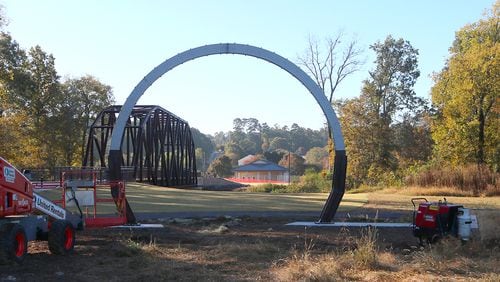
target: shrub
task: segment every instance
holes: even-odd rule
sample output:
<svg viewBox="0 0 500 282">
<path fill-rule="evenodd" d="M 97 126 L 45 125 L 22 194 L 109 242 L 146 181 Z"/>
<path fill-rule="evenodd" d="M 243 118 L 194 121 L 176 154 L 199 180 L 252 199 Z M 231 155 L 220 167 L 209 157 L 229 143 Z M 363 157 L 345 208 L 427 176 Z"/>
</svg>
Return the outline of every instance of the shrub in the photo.
<svg viewBox="0 0 500 282">
<path fill-rule="evenodd" d="M 331 189 L 331 180 L 327 179 L 328 175 L 320 172 L 316 172 L 313 170 L 308 170 L 305 174 L 299 178 L 299 180 L 288 185 L 270 184 L 265 184 L 248 187 L 245 191 L 254 192 L 281 193 L 310 193 L 329 192 Z"/>
<path fill-rule="evenodd" d="M 314 192 L 329 192 L 331 189 L 331 181 L 332 180 L 328 179 L 328 175 L 323 173 L 319 173 L 311 170 L 307 170 L 309 171 L 306 171 L 305 175 L 300 178 L 300 183 L 301 185 L 307 187 L 311 187 L 308 189 L 315 190 Z"/>
<path fill-rule="evenodd" d="M 287 186 L 285 185 L 274 184 L 270 183 L 268 183 L 264 184 L 251 186 L 246 189 L 246 191 L 251 192 L 264 192 L 268 193 L 272 192 L 276 193 L 281 192 L 285 192 L 286 189 L 287 191 Z"/>
<path fill-rule="evenodd" d="M 300 183 L 294 183 L 290 184 L 284 192 L 289 193 L 315 193 L 320 192 L 316 186 L 304 184 L 299 182 Z"/>
</svg>

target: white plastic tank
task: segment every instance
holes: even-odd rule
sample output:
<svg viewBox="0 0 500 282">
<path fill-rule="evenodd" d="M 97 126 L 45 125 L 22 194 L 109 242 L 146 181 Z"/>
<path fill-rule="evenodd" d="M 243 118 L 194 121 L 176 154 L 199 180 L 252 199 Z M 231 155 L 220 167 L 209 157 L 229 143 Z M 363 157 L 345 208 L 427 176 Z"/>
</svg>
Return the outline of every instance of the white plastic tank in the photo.
<svg viewBox="0 0 500 282">
<path fill-rule="evenodd" d="M 464 208 L 460 208 L 459 207 L 457 216 L 458 226 L 458 237 L 462 240 L 466 241 L 470 239 L 471 235 L 471 224 L 472 222 L 470 214 L 470 209 Z"/>
</svg>

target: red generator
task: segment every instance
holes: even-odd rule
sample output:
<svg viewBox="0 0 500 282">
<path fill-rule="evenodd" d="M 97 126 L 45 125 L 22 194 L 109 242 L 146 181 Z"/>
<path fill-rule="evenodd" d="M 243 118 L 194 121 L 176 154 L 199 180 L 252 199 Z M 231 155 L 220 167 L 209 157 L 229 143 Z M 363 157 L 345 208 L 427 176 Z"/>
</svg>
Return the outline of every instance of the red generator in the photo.
<svg viewBox="0 0 500 282">
<path fill-rule="evenodd" d="M 411 201 L 414 207 L 413 216 L 413 234 L 419 239 L 422 244 L 425 240 L 430 243 L 434 243 L 441 238 L 450 235 L 457 237 L 463 240 L 468 240 L 470 236 L 470 226 L 471 222 L 469 212 L 469 210 L 460 205 L 452 204 L 447 202 L 446 198 L 442 201 L 434 202 L 430 202 L 425 198 L 413 198 Z M 416 205 L 418 202 L 418 209 Z"/>
</svg>

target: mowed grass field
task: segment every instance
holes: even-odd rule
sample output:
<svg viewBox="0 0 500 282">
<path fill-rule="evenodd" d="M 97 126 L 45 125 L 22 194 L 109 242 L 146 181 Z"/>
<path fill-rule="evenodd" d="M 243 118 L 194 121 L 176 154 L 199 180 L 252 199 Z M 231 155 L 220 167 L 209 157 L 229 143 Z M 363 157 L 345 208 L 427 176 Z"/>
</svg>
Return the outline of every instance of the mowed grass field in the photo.
<svg viewBox="0 0 500 282">
<path fill-rule="evenodd" d="M 284 212 L 289 211 L 320 212 L 328 196 L 328 193 L 308 193 L 288 194 L 221 191 L 208 191 L 168 188 L 139 183 L 127 183 L 127 198 L 134 212 L 141 213 L 172 212 L 191 212 L 214 211 L 218 212 L 229 211 L 260 211 L 265 212 L 280 211 Z M 414 209 L 410 199 L 420 196 L 404 195 L 392 192 L 375 192 L 354 194 L 346 193 L 338 210 L 343 212 L 356 210 L 361 211 L 365 208 L 372 209 L 410 211 Z M 449 202 L 460 204 L 473 209 L 500 209 L 500 197 L 446 197 Z M 425 197 L 430 201 L 443 200 L 442 196 Z"/>
<path fill-rule="evenodd" d="M 320 213 L 328 195 L 327 193 L 299 193 L 295 194 L 281 193 L 238 192 L 234 191 L 212 191 L 179 189 L 155 186 L 141 183 L 130 182 L 126 184 L 126 193 L 128 201 L 135 213 L 146 213 L 225 212 L 315 212 Z M 358 212 L 379 210 L 390 211 L 413 211 L 411 199 L 420 195 L 407 195 L 388 190 L 353 194 L 349 193 L 345 194 L 339 208 L 339 212 L 345 212 L 358 211 Z M 500 209 L 500 197 L 446 197 L 449 202 L 460 204 L 473 209 Z M 99 203 L 97 209 L 99 214 L 113 214 L 116 210 L 114 203 Z M 45 192 L 45 196 L 51 199 L 60 198 L 60 191 Z M 111 198 L 109 189 L 102 189 L 98 191 L 98 196 L 104 198 Z M 439 196 L 424 196 L 430 201 L 444 200 Z"/>
<path fill-rule="evenodd" d="M 169 212 L 238 211 L 257 211 L 268 212 L 275 211 L 279 212 L 294 211 L 312 212 L 316 211 L 320 212 L 329 194 L 323 193 L 277 194 L 271 193 L 236 192 L 230 191 L 208 191 L 179 189 L 155 186 L 137 183 L 127 183 L 127 198 L 134 212 L 142 213 L 155 212 Z M 353 194 L 351 195 L 346 195 L 341 205 L 341 209 L 345 211 L 355 209 L 367 204 L 368 199 L 366 194 Z"/>
</svg>

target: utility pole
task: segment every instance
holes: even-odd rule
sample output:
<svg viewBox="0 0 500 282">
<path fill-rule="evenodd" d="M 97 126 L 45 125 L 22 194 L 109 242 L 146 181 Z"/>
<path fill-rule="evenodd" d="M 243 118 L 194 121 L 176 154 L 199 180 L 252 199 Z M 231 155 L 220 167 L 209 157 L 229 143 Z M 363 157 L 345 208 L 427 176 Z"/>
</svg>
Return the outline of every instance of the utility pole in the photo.
<svg viewBox="0 0 500 282">
<path fill-rule="evenodd" d="M 289 171 L 288 179 L 288 183 L 290 186 L 291 180 L 291 157 L 292 143 L 292 139 L 291 132 L 289 132 L 289 139 L 288 162 L 288 173 Z"/>
<path fill-rule="evenodd" d="M 288 183 L 290 186 L 291 176 L 291 154 L 289 149 L 288 160 L 288 171 L 289 175 L 288 176 Z"/>
</svg>

